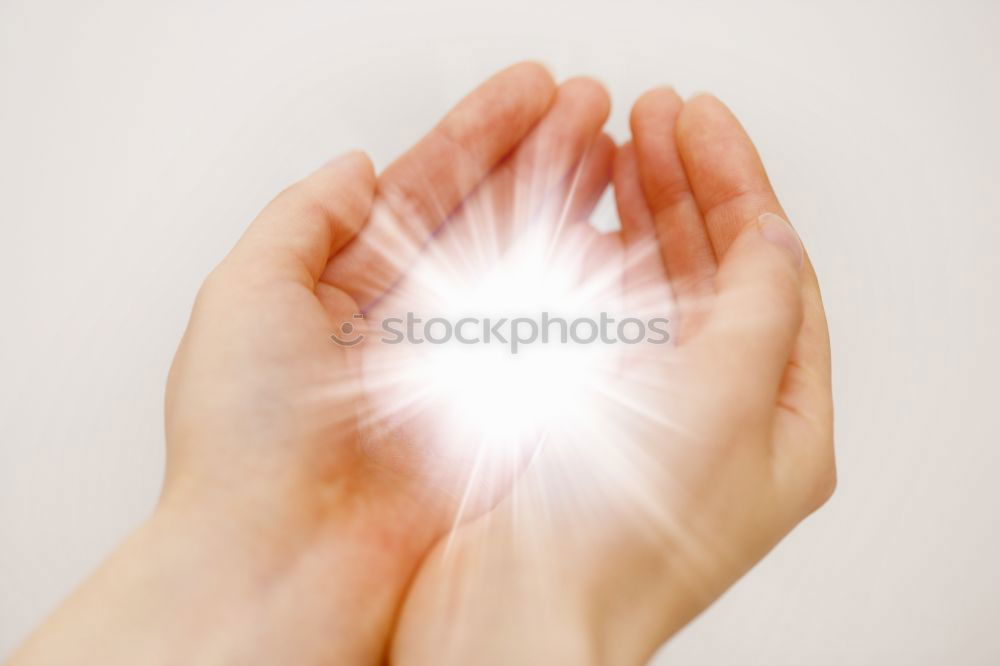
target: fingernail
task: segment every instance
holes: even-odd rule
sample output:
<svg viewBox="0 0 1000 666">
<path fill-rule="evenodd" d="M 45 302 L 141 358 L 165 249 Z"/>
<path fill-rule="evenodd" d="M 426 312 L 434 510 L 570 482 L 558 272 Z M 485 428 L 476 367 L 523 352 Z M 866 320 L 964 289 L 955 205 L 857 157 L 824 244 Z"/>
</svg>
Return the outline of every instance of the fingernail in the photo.
<svg viewBox="0 0 1000 666">
<path fill-rule="evenodd" d="M 797 266 L 801 266 L 803 262 L 804 252 L 801 241 L 793 228 L 785 219 L 773 213 L 764 213 L 758 217 L 758 227 L 763 239 L 786 250 L 793 258 Z"/>
</svg>

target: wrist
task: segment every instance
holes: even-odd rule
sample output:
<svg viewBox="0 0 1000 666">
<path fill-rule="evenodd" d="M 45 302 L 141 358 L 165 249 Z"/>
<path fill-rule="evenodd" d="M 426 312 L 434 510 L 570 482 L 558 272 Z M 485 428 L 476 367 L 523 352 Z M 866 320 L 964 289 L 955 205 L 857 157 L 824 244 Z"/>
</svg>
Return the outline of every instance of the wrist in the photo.
<svg viewBox="0 0 1000 666">
<path fill-rule="evenodd" d="M 12 666 L 82 662 L 107 664 L 234 663 L 249 664 L 378 663 L 382 657 L 394 615 L 411 572 L 369 535 L 352 533 L 358 521 L 324 520 L 311 530 L 281 530 L 271 519 L 245 520 L 232 510 L 216 510 L 209 501 L 200 513 L 166 500 L 37 631 L 14 657 Z"/>
<path fill-rule="evenodd" d="M 293 502 L 279 502 L 251 513 L 229 505 L 199 512 L 165 503 L 150 522 L 159 540 L 178 544 L 173 560 L 185 562 L 186 577 L 195 583 L 186 587 L 190 600 L 205 610 L 192 625 L 194 642 L 216 646 L 218 657 L 205 663 L 274 664 L 381 663 L 393 620 L 418 557 L 414 554 L 402 555 L 405 536 L 381 531 L 384 521 L 365 513 L 358 503 L 342 497 L 321 511 Z M 218 620 L 201 627 L 209 614 Z"/>
<path fill-rule="evenodd" d="M 548 558 L 552 552 L 530 536 L 521 541 L 498 524 L 504 521 L 496 513 L 488 519 L 468 524 L 455 534 L 452 542 L 446 536 L 426 558 L 407 596 L 392 645 L 392 662 L 406 666 L 476 664 L 480 666 L 575 664 L 582 666 L 599 663 L 589 609 L 579 594 L 583 589 L 572 580 L 575 576 L 573 562 L 562 565 Z"/>
<path fill-rule="evenodd" d="M 613 666 L 647 663 L 658 649 L 693 618 L 703 606 L 698 603 L 697 582 L 700 578 L 699 572 L 679 564 L 671 554 L 669 544 L 661 544 L 657 547 L 638 547 L 634 544 L 624 543 L 612 551 L 606 551 L 602 562 L 592 557 L 584 576 L 589 623 L 593 630 L 595 650 L 599 656 L 598 663 Z"/>
<path fill-rule="evenodd" d="M 433 565 L 440 571 L 432 576 L 439 589 L 449 577 L 461 582 L 460 596 L 469 598 L 458 605 L 460 618 L 478 617 L 477 626 L 461 633 L 476 637 L 475 649 L 486 635 L 497 644 L 496 650 L 515 650 L 495 663 L 549 664 L 554 663 L 594 664 L 613 666 L 646 663 L 663 643 L 690 621 L 702 609 L 706 573 L 686 564 L 679 545 L 648 532 L 625 517 L 608 515 L 551 522 L 552 515 L 545 518 L 522 515 L 516 519 L 495 513 L 455 540 L 453 553 Z M 466 652 L 464 660 L 456 659 L 454 663 L 482 663 L 482 658 Z M 468 581 L 477 581 L 472 592 L 468 592 Z"/>
</svg>

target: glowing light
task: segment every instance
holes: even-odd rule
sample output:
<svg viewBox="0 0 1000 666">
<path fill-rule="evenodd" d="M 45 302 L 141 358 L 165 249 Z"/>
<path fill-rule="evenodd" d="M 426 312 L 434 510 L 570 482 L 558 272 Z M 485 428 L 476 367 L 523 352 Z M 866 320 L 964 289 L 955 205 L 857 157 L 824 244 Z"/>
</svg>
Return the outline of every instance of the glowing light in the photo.
<svg viewBox="0 0 1000 666">
<path fill-rule="evenodd" d="M 571 433 L 593 406 L 599 384 L 614 365 L 618 350 L 598 340 L 585 344 L 572 340 L 568 324 L 579 319 L 593 321 L 619 305 L 618 282 L 605 274 L 621 274 L 620 265 L 586 275 L 583 269 L 597 232 L 555 238 L 553 225 L 540 225 L 532 232 L 521 233 L 513 245 L 494 254 L 490 262 L 463 271 L 433 255 L 416 264 L 395 299 L 381 306 L 375 316 L 384 321 L 391 317 L 420 324 L 415 334 L 396 346 L 371 344 L 368 375 L 380 420 L 406 430 L 409 437 L 430 442 L 441 452 L 438 461 L 471 456 L 508 459 L 530 451 L 549 435 Z M 447 328 L 452 334 L 442 341 Z"/>
</svg>

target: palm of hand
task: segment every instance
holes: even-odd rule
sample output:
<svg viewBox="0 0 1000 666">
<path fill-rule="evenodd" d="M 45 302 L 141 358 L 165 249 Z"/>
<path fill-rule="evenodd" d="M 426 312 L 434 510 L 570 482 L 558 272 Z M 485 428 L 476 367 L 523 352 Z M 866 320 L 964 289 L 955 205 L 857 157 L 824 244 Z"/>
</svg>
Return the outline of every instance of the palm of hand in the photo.
<svg viewBox="0 0 1000 666">
<path fill-rule="evenodd" d="M 660 90 L 646 95 L 633 110 L 632 126 L 636 144 L 619 151 L 614 177 L 626 252 L 624 294 L 631 314 L 672 311 L 678 345 L 669 348 L 641 346 L 629 350 L 618 375 L 608 381 L 602 408 L 589 411 L 589 435 L 548 447 L 516 485 L 515 491 L 487 516 L 465 526 L 431 556 L 409 597 L 393 647 L 397 662 L 458 663 L 475 649 L 463 637 L 482 635 L 475 627 L 518 627 L 519 634 L 496 639 L 499 645 L 521 647 L 496 654 L 497 663 L 566 660 L 576 646 L 524 640 L 533 625 L 552 622 L 552 598 L 569 597 L 568 605 L 553 612 L 585 627 L 587 652 L 599 643 L 600 663 L 638 663 L 769 550 L 791 527 L 828 498 L 833 481 L 828 339 L 812 267 L 798 268 L 802 250 L 785 225 L 761 214 L 782 212 L 750 141 L 732 115 L 715 99 L 700 96 L 684 107 L 673 92 Z M 567 596 L 566 588 L 586 591 Z"/>
</svg>

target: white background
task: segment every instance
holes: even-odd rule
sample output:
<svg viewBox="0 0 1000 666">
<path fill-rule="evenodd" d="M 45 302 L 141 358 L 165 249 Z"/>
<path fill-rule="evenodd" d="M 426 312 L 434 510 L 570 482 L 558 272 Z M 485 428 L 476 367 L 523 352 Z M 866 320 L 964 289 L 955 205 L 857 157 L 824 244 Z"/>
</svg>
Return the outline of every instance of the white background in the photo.
<svg viewBox="0 0 1000 666">
<path fill-rule="evenodd" d="M 754 6 L 747 2 L 398 2 L 2 2 L 0 6 L 0 586 L 0 656 L 8 652 L 153 506 L 163 463 L 162 386 L 197 285 L 262 205 L 280 188 L 346 148 L 363 147 L 383 167 L 477 81 L 516 59 L 542 59 L 561 77 L 586 72 L 603 80 L 614 97 L 611 133 L 625 139 L 629 104 L 647 87 L 670 82 L 683 94 L 710 89 L 732 105 L 757 141 L 785 206 L 806 241 L 821 278 L 833 337 L 840 485 L 835 498 L 663 651 L 662 662 L 701 665 L 1000 664 L 1000 481 L 998 421 L 1000 242 L 1000 2 L 795 3 Z M 613 209 L 602 205 L 599 222 L 613 225 Z"/>
</svg>

